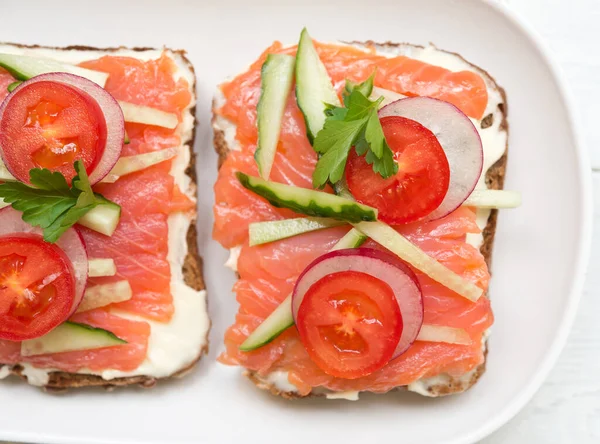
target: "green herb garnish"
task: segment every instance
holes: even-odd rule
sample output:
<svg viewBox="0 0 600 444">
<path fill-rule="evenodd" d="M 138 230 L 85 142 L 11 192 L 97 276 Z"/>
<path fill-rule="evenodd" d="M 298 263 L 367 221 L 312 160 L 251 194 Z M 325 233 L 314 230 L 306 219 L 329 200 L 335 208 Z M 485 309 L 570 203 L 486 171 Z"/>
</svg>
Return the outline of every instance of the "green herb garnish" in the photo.
<svg viewBox="0 0 600 444">
<path fill-rule="evenodd" d="M 313 186 L 320 189 L 328 182 L 335 183 L 342 179 L 350 149 L 354 146 L 358 155 L 365 155 L 366 162 L 373 166 L 373 170 L 384 178 L 390 177 L 398 172 L 398 167 L 393 158 L 392 152 L 385 139 L 377 113 L 383 98 L 374 101 L 368 100 L 373 88 L 373 82 L 375 73 L 365 81 L 357 85 L 347 80 L 343 95 L 345 108 L 329 105 L 326 111 L 327 117 L 323 128 L 317 135 L 314 142 L 314 149 L 321 155 L 317 163 L 313 176 Z"/>
<path fill-rule="evenodd" d="M 53 243 L 57 241 L 61 235 L 87 213 L 98 205 L 107 201 L 103 196 L 94 194 L 90 184 L 86 171 L 82 162 L 78 160 L 74 165 L 77 175 L 73 178 L 71 188 L 64 176 L 58 172 L 53 172 L 47 169 L 30 169 L 30 181 L 33 187 L 20 182 L 8 182 L 0 184 L 0 196 L 15 209 L 23 213 L 22 219 L 31 225 L 42 227 L 45 241 Z"/>
</svg>

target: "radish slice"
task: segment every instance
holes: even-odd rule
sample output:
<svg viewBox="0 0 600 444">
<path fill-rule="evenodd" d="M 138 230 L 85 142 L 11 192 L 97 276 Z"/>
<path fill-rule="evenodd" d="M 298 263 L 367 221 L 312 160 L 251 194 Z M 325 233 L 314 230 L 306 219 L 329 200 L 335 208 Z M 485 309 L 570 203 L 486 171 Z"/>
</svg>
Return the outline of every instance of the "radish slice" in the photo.
<svg viewBox="0 0 600 444">
<path fill-rule="evenodd" d="M 488 209 L 498 209 L 515 208 L 521 205 L 521 195 L 519 192 L 504 190 L 474 190 L 472 194 L 463 202 L 463 206 L 469 206 Z"/>
<path fill-rule="evenodd" d="M 483 149 L 479 133 L 469 118 L 453 105 L 447 102 L 426 97 L 413 97 L 395 101 L 384 107 L 379 112 L 379 117 L 392 116 L 399 116 L 411 119 L 418 122 L 434 133 L 441 145 L 447 157 L 450 168 L 450 180 L 449 189 L 440 206 L 429 215 L 425 220 L 433 220 L 441 218 L 457 209 L 473 191 L 481 175 L 483 166 Z"/>
<path fill-rule="evenodd" d="M 424 310 L 421 290 L 416 275 L 406 264 L 394 256 L 379 250 L 363 248 L 332 251 L 320 256 L 305 269 L 296 282 L 292 298 L 292 310 L 294 321 L 296 321 L 298 311 L 306 293 L 314 284 L 324 277 L 331 274 L 350 270 L 363 272 L 381 280 L 388 284 L 393 291 L 400 308 L 403 321 L 403 331 L 393 355 L 394 358 L 404 353 L 417 338 L 423 322 Z"/>
<path fill-rule="evenodd" d="M 468 345 L 472 342 L 470 337 L 466 330 L 459 328 L 450 327 L 444 326 L 423 324 L 416 340 L 418 341 L 431 342 L 440 342 L 453 344 Z"/>
<path fill-rule="evenodd" d="M 0 120 L 2 120 L 7 105 L 19 92 L 22 88 L 34 83 L 46 81 L 61 83 L 76 88 L 85 93 L 98 104 L 103 114 L 106 123 L 107 133 L 105 146 L 95 169 L 89 173 L 89 180 L 92 185 L 103 179 L 112 169 L 119 159 L 124 141 L 124 122 L 123 113 L 117 101 L 104 89 L 92 81 L 76 75 L 64 73 L 49 73 L 34 77 L 22 83 L 10 94 L 6 98 L 0 107 Z M 11 170 L 11 165 L 5 165 L 14 176 L 15 172 Z"/>
<path fill-rule="evenodd" d="M 70 228 L 62 235 L 56 243 L 65 253 L 70 260 L 73 266 L 75 281 L 75 297 L 72 309 L 71 314 L 75 312 L 82 301 L 87 282 L 88 274 L 88 259 L 86 247 L 82 237 L 76 228 Z M 0 236 L 5 235 L 19 233 L 32 233 L 42 235 L 43 231 L 39 227 L 34 227 L 25 222 L 21 218 L 21 213 L 15 210 L 11 207 L 7 207 L 0 210 Z"/>
</svg>

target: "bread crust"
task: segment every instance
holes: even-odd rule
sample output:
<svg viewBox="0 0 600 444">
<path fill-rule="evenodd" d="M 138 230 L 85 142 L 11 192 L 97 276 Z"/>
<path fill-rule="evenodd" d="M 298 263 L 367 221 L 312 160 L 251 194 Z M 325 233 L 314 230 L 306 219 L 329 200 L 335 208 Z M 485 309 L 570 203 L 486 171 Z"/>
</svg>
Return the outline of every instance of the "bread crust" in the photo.
<svg viewBox="0 0 600 444">
<path fill-rule="evenodd" d="M 427 390 L 429 395 L 433 397 L 444 396 L 463 392 L 473 386 L 485 372 L 488 348 L 486 343 L 484 354 L 484 362 L 472 371 L 471 376 L 465 381 L 458 377 L 448 376 L 446 382 L 429 386 Z M 254 371 L 245 370 L 243 374 L 259 388 L 268 391 L 274 395 L 289 399 L 296 399 L 305 397 L 326 396 L 322 393 L 313 391 L 305 396 L 295 392 L 289 392 L 278 389 L 275 384 L 268 382 Z M 497 210 L 492 210 L 482 234 L 483 240 L 480 251 L 484 258 L 489 269 L 491 270 L 492 253 L 497 221 Z M 508 133 L 508 127 L 506 97 L 505 91 L 488 72 L 468 61 L 458 53 L 437 49 L 459 58 L 492 83 L 502 96 L 502 102 L 499 106 L 502 117 L 500 128 Z M 486 184 L 489 189 L 503 189 L 506 170 L 508 149 L 508 137 L 507 139 L 505 151 L 502 157 L 487 171 L 485 179 Z M 213 112 L 214 148 L 218 156 L 218 168 L 222 165 L 231 150 L 226 143 L 224 132 L 216 126 L 216 114 Z M 346 43 L 353 45 L 393 48 L 401 46 L 409 46 L 415 48 L 424 48 L 423 46 L 404 43 L 395 43 L 391 42 L 379 43 L 371 41 L 360 42 L 355 41 Z M 490 113 L 482 119 L 481 125 L 482 129 L 491 126 L 494 115 Z M 396 390 L 406 390 L 408 386 L 399 386 Z M 216 105 L 213 100 L 213 111 Z"/>
<path fill-rule="evenodd" d="M 105 381 L 101 376 L 58 371 L 49 373 L 49 382 L 43 387 L 46 391 L 55 393 L 63 392 L 71 388 L 94 387 L 103 387 L 109 390 L 118 387 L 136 385 L 145 388 L 152 388 L 161 380 L 183 377 L 191 371 L 201 359 L 203 355 L 208 353 L 208 337 L 210 330 L 209 325 L 203 347 L 198 352 L 197 358 L 191 363 L 168 377 L 158 378 L 143 375 L 117 378 Z M 196 222 L 195 214 L 186 235 L 188 250 L 182 269 L 184 280 L 187 285 L 197 291 L 206 290 L 203 274 L 203 261 L 198 249 Z M 125 49 L 138 52 L 142 52 L 157 49 L 146 47 L 138 47 L 128 48 L 123 46 L 117 47 L 102 48 L 78 45 L 63 47 L 58 47 L 5 43 L 13 46 L 23 48 L 45 48 L 63 50 L 114 52 Z M 197 184 L 195 154 L 193 149 L 195 139 L 197 122 L 194 120 L 194 126 L 190 140 L 183 145 L 191 152 L 190 161 L 184 173 L 190 178 L 195 195 L 197 191 Z M 189 70 L 194 74 L 194 83 L 191 90 L 196 90 L 195 69 L 184 50 L 170 50 L 171 52 L 180 56 Z M 0 364 L 0 369 L 7 365 L 11 374 L 18 376 L 27 382 L 27 378 L 23 373 L 23 366 L 17 365 Z M 196 106 L 189 110 L 195 119 Z"/>
</svg>

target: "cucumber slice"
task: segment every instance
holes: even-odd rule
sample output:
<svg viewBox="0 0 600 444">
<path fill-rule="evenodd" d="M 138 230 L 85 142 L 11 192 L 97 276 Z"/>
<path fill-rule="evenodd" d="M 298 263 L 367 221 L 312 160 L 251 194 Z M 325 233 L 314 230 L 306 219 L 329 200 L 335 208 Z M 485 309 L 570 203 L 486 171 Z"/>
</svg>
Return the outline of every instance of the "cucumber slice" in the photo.
<svg viewBox="0 0 600 444">
<path fill-rule="evenodd" d="M 79 224 L 98 232 L 107 236 L 112 236 L 120 220 L 121 208 L 120 206 L 110 201 L 104 200 L 103 202 L 91 210 L 78 220 Z"/>
<path fill-rule="evenodd" d="M 269 54 L 261 70 L 261 94 L 257 108 L 258 145 L 254 156 L 259 169 L 260 176 L 266 180 L 269 178 L 272 165 L 274 161 L 280 134 L 282 120 L 293 79 L 295 58 L 289 55 L 279 54 Z"/>
<path fill-rule="evenodd" d="M 84 294 L 84 297 L 80 305 L 77 310 L 77 312 L 82 312 L 109 305 L 109 304 L 127 301 L 132 298 L 132 288 L 127 280 L 120 281 L 97 285 L 87 288 Z"/>
<path fill-rule="evenodd" d="M 116 265 L 113 259 L 109 258 L 97 258 L 93 259 L 88 259 L 88 277 L 97 277 L 114 276 L 116 273 Z"/>
<path fill-rule="evenodd" d="M 300 35 L 296 59 L 296 97 L 298 105 L 304 116 L 309 140 L 312 144 L 318 132 L 323 128 L 326 118 L 325 112 L 327 104 L 341 106 L 340 102 L 326 69 L 319 57 L 311 38 L 305 27 Z"/>
<path fill-rule="evenodd" d="M 130 139 L 126 130 L 124 133 L 124 143 L 125 145 L 130 144 Z"/>
<path fill-rule="evenodd" d="M 272 341 L 288 328 L 294 325 L 292 313 L 292 295 L 290 294 L 253 332 L 238 348 L 242 351 L 252 351 L 265 345 Z"/>
<path fill-rule="evenodd" d="M 162 127 L 170 129 L 175 129 L 179 122 L 176 114 L 166 112 L 158 109 L 121 101 L 118 102 L 123 112 L 124 119 L 126 122 L 143 124 Z"/>
<path fill-rule="evenodd" d="M 96 83 L 102 87 L 104 87 L 109 76 L 107 73 L 91 70 L 45 58 L 0 53 L 0 66 L 7 70 L 17 79 L 22 81 L 27 80 L 38 75 L 54 72 L 63 72 L 78 75 L 88 79 Z"/>
<path fill-rule="evenodd" d="M 140 171 L 173 158 L 178 154 L 178 147 L 173 147 L 166 149 L 130 156 L 121 157 L 110 172 L 101 182 L 106 183 L 114 183 L 121 177 L 135 172 Z"/>
<path fill-rule="evenodd" d="M 477 301 L 483 294 L 483 290 L 472 282 L 455 273 L 419 248 L 387 224 L 378 221 L 376 222 L 363 222 L 355 224 L 355 228 L 375 241 L 420 271 L 427 275 L 432 279 L 457 293 L 467 299 L 473 301 Z"/>
<path fill-rule="evenodd" d="M 44 354 L 93 349 L 116 346 L 128 343 L 109 331 L 83 324 L 71 322 L 65 322 L 44 336 L 31 340 L 23 341 L 21 345 L 21 356 L 32 356 Z"/>
<path fill-rule="evenodd" d="M 22 82 L 23 81 L 16 81 L 12 83 L 10 83 L 7 87 L 7 89 L 9 93 L 13 92 Z"/>
<path fill-rule="evenodd" d="M 485 209 L 502 209 L 515 208 L 520 206 L 522 201 L 520 192 L 504 190 L 479 190 L 475 189 L 471 194 L 462 204 L 464 206 L 470 206 Z"/>
<path fill-rule="evenodd" d="M 322 229 L 343 225 L 343 222 L 325 218 L 295 218 L 286 220 L 251 223 L 249 226 L 249 245 L 253 246 L 267 243 L 291 237 L 305 233 Z"/>
<path fill-rule="evenodd" d="M 377 209 L 331 194 L 319 191 L 286 185 L 257 178 L 237 171 L 236 176 L 244 187 L 268 200 L 273 206 L 291 209 L 296 212 L 310 216 L 331 218 L 348 222 L 373 221 L 377 219 Z"/>
<path fill-rule="evenodd" d="M 288 328 L 294 325 L 292 313 L 292 295 L 290 294 L 249 336 L 240 346 L 240 350 L 245 351 L 251 351 L 261 347 L 272 341 Z M 365 242 L 367 238 L 359 231 L 353 228 L 335 244 L 331 251 L 350 248 L 357 248 Z"/>
<path fill-rule="evenodd" d="M 1 197 L 0 199 L 0 209 L 10 206 L 10 204 L 6 203 Z"/>
</svg>

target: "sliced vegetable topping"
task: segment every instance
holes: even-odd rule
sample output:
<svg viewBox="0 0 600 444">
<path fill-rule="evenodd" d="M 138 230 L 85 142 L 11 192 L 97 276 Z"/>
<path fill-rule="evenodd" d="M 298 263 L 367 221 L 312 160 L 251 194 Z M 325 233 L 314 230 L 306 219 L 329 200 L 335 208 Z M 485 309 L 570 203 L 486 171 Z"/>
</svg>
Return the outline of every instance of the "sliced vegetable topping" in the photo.
<svg viewBox="0 0 600 444">
<path fill-rule="evenodd" d="M 431 278 L 460 295 L 472 301 L 477 301 L 483 294 L 483 290 L 479 287 L 471 282 L 463 278 L 428 255 L 391 227 L 381 222 L 362 222 L 354 225 L 357 229 L 414 267 L 427 275 Z"/>
<path fill-rule="evenodd" d="M 0 236 L 0 339 L 20 341 L 37 337 L 45 334 L 66 320 L 72 312 L 76 299 L 75 281 L 73 268 L 67 256 L 58 246 L 44 242 L 41 236 L 35 234 L 15 233 Z"/>
<path fill-rule="evenodd" d="M 78 220 L 77 223 L 107 236 L 112 236 L 116 229 L 120 220 L 121 212 L 121 208 L 119 205 L 104 198 L 98 198 L 95 206 Z"/>
<path fill-rule="evenodd" d="M 42 74 L 53 73 L 68 73 L 83 77 L 97 84 L 101 87 L 104 87 L 109 76 L 107 73 L 82 68 L 71 64 L 63 63 L 50 59 L 44 58 L 2 53 L 0 56 L 0 66 L 7 70 L 17 79 L 23 81 Z"/>
<path fill-rule="evenodd" d="M 74 270 L 75 284 L 75 298 L 71 312 L 74 312 L 81 301 L 86 287 L 89 267 L 86 247 L 82 237 L 77 229 L 70 228 L 65 231 L 56 244 L 67 256 Z M 0 210 L 0 236 L 9 236 L 15 234 L 25 233 L 38 235 L 42 236 L 42 230 L 24 221 L 23 220 L 20 213 L 12 208 L 7 207 Z"/>
<path fill-rule="evenodd" d="M 154 108 L 121 101 L 117 101 L 123 113 L 124 119 L 127 122 L 143 124 L 162 127 L 170 129 L 175 129 L 179 122 L 178 118 L 176 114 L 170 113 Z"/>
<path fill-rule="evenodd" d="M 132 288 L 127 280 L 120 281 L 96 285 L 89 287 L 85 291 L 83 300 L 78 308 L 77 312 L 82 312 L 105 306 L 114 303 L 123 302 L 131 299 L 132 295 Z"/>
<path fill-rule="evenodd" d="M 83 324 L 72 322 L 66 322 L 40 338 L 24 341 L 21 345 L 21 356 L 32 356 L 72 351 L 93 349 L 109 347 L 126 344 L 127 342 L 109 331 Z"/>
<path fill-rule="evenodd" d="M 378 208 L 380 219 L 392 224 L 402 224 L 416 221 L 428 215 L 440 205 L 448 191 L 450 172 L 446 156 L 435 135 L 421 124 L 412 120 L 401 117 L 383 117 L 380 122 L 386 139 L 398 166 L 397 173 L 385 179 L 373 171 L 364 157 L 358 155 L 355 151 L 351 151 L 346 168 L 346 181 L 352 195 L 360 202 Z"/>
<path fill-rule="evenodd" d="M 135 172 L 140 171 L 173 158 L 177 155 L 178 148 L 176 147 L 130 156 L 121 157 L 117 162 L 111 172 L 101 181 L 104 183 L 114 183 L 121 177 Z"/>
<path fill-rule="evenodd" d="M 296 218 L 294 219 L 251 223 L 249 226 L 249 245 L 253 246 L 267 243 L 291 237 L 305 233 L 326 228 L 330 228 L 344 224 L 343 222 L 325 218 Z"/>
<path fill-rule="evenodd" d="M 88 276 L 91 277 L 115 276 L 117 269 L 113 258 L 96 258 L 94 259 L 88 259 L 88 270 L 89 268 Z"/>
<path fill-rule="evenodd" d="M 515 208 L 521 205 L 522 200 L 519 192 L 503 190 L 474 190 L 468 198 L 463 203 L 464 206 L 469 206 L 481 208 L 497 209 L 506 208 Z"/>
<path fill-rule="evenodd" d="M 429 325 L 423 324 L 416 340 L 418 341 L 437 342 L 441 342 L 455 344 L 468 345 L 472 342 L 470 336 L 464 329 L 435 325 Z"/>
<path fill-rule="evenodd" d="M 289 295 L 249 336 L 240 346 L 240 350 L 245 351 L 251 351 L 263 346 L 272 341 L 284 331 L 295 323 L 292 314 L 292 295 Z M 363 235 L 357 230 L 353 228 L 337 242 L 332 251 L 351 248 L 358 248 L 366 241 L 367 237 Z"/>
<path fill-rule="evenodd" d="M 64 232 L 98 206 L 111 208 L 112 218 L 108 221 L 112 230 L 111 235 L 118 222 L 118 217 L 114 217 L 116 212 L 120 213 L 120 207 L 101 196 L 93 193 L 88 177 L 81 161 L 76 161 L 74 166 L 76 174 L 72 181 L 72 187 L 70 188 L 64 176 L 58 172 L 52 172 L 47 169 L 31 169 L 29 182 L 36 188 L 19 182 L 9 182 L 0 184 L 0 196 L 6 202 L 12 204 L 13 208 L 23 213 L 23 220 L 31 225 L 41 227 L 44 231 L 44 239 L 49 242 L 56 242 Z M 103 224 L 102 228 L 107 228 Z"/>
<path fill-rule="evenodd" d="M 29 182 L 28 173 L 32 168 L 43 167 L 63 173 L 68 179 L 72 178 L 73 173 L 70 167 L 75 160 L 81 160 L 93 184 L 102 179 L 112 168 L 119 158 L 123 144 L 124 132 L 124 123 L 121 109 L 109 93 L 91 81 L 71 74 L 51 73 L 38 76 L 20 85 L 4 101 L 0 107 L 0 153 L 7 167 L 16 178 L 24 182 Z"/>
<path fill-rule="evenodd" d="M 305 215 L 319 217 L 327 217 L 348 222 L 373 221 L 377 219 L 377 210 L 375 209 L 335 195 L 323 192 L 296 187 L 268 181 L 237 172 L 236 175 L 241 184 L 246 188 L 269 201 L 272 205 L 289 209 Z"/>
<path fill-rule="evenodd" d="M 308 138 L 312 142 L 323 127 L 326 119 L 325 112 L 328 104 L 339 106 L 340 102 L 327 72 L 318 55 L 308 31 L 304 28 L 301 33 L 297 51 L 295 68 L 296 74 L 296 97 L 298 105 L 305 118 Z"/>
<path fill-rule="evenodd" d="M 275 157 L 281 129 L 281 125 L 293 79 L 295 59 L 291 56 L 282 54 L 269 54 L 263 66 L 261 72 L 261 94 L 257 108 L 258 145 L 254 155 L 258 166 L 260 175 L 263 179 L 268 180 Z"/>
<path fill-rule="evenodd" d="M 427 220 L 440 219 L 458 208 L 474 189 L 481 175 L 483 164 L 483 150 L 481 140 L 477 131 L 470 119 L 455 106 L 447 102 L 426 97 L 413 97 L 396 101 L 382 108 L 379 112 L 380 117 L 392 116 L 408 118 L 418 122 L 433 133 L 443 149 L 449 165 L 450 175 L 448 192 L 439 206 L 427 216 Z"/>
<path fill-rule="evenodd" d="M 0 181 L 15 181 L 16 179 L 8 170 L 5 166 L 1 159 L 0 160 Z"/>
<path fill-rule="evenodd" d="M 7 99 L 0 113 L 0 148 L 3 160 L 7 167 L 16 178 L 25 183 L 29 183 L 29 171 L 34 168 L 46 168 L 62 173 L 69 181 L 76 174 L 71 167 L 75 160 L 80 160 L 88 171 L 93 171 L 101 158 L 106 142 L 106 124 L 101 110 L 97 103 L 79 89 L 63 83 L 34 80 L 23 85 L 14 91 Z"/>
<path fill-rule="evenodd" d="M 313 361 L 325 372 L 337 377 L 352 379 L 366 375 L 383 367 L 393 357 L 402 353 L 415 341 L 423 321 L 423 305 L 420 288 L 416 277 L 409 267 L 393 256 L 377 250 L 363 248 L 342 250 L 325 254 L 309 265 L 298 279 L 293 294 L 292 309 L 300 337 Z"/>
</svg>

